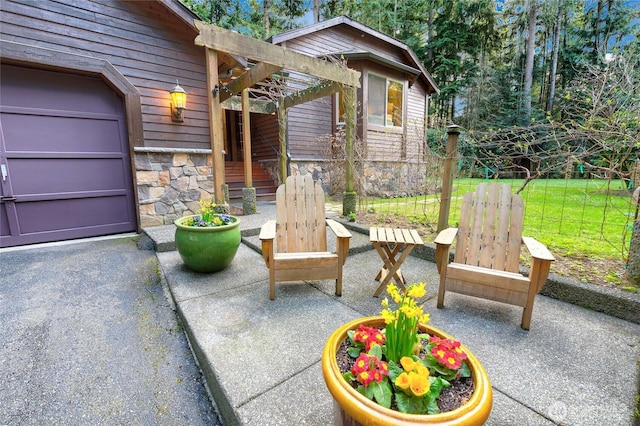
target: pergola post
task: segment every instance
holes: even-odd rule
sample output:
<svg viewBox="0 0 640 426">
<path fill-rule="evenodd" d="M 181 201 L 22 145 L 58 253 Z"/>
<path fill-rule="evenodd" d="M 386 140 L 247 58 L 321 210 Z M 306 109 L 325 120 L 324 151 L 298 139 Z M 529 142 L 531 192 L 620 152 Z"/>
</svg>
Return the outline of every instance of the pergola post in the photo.
<svg viewBox="0 0 640 426">
<path fill-rule="evenodd" d="M 346 182 L 345 187 L 345 191 L 343 195 L 343 215 L 346 216 L 356 212 L 356 207 L 357 195 L 355 191 L 354 178 L 354 162 L 355 128 L 355 88 L 350 86 L 342 86 L 345 95 L 344 97 L 346 105 L 345 114 L 345 169 L 345 176 Z"/>
<path fill-rule="evenodd" d="M 287 156 L 287 116 L 286 109 L 282 102 L 279 102 L 277 106 L 278 125 L 279 129 L 278 131 L 279 137 L 279 161 L 280 183 L 285 183 L 288 173 L 288 169 L 287 165 L 288 161 Z"/>
<path fill-rule="evenodd" d="M 209 117 L 211 140 L 214 192 L 214 203 L 221 205 L 225 204 L 225 175 L 224 152 L 224 138 L 222 118 L 222 110 L 219 99 L 218 55 L 214 49 L 206 48 L 206 61 L 208 88 Z"/>
<path fill-rule="evenodd" d="M 243 144 L 244 145 L 243 154 L 245 186 L 242 190 L 243 214 L 247 215 L 256 213 L 256 190 L 253 186 L 252 179 L 252 164 L 251 141 L 250 111 L 249 94 L 249 90 L 245 88 L 242 92 L 241 96 L 242 102 L 242 122 Z"/>
</svg>

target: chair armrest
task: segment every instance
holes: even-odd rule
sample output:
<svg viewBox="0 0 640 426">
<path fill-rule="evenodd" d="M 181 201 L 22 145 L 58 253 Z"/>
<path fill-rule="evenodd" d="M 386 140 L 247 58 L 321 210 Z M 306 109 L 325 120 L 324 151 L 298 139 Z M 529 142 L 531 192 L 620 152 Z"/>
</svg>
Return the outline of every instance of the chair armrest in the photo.
<svg viewBox="0 0 640 426">
<path fill-rule="evenodd" d="M 448 228 L 441 231 L 436 237 L 434 241 L 436 245 L 436 252 L 435 256 L 436 264 L 438 272 L 441 276 L 446 275 L 446 266 L 449 262 L 449 249 L 451 245 L 455 239 L 459 228 Z"/>
<path fill-rule="evenodd" d="M 522 240 L 532 257 L 537 259 L 549 261 L 554 261 L 555 257 L 550 253 L 546 246 L 539 242 L 533 238 L 523 236 Z"/>
<path fill-rule="evenodd" d="M 261 230 L 259 235 L 259 239 L 262 240 L 271 240 L 275 239 L 276 231 L 276 221 L 274 220 L 268 220 L 261 228 Z"/>
<path fill-rule="evenodd" d="M 438 245 L 445 245 L 450 246 L 454 241 L 458 231 L 458 228 L 452 228 L 448 228 L 441 231 L 435 238 L 434 243 Z"/>
<path fill-rule="evenodd" d="M 353 236 L 352 235 L 343 225 L 336 221 L 332 219 L 326 219 L 326 223 L 335 235 L 339 238 L 350 238 Z"/>
</svg>

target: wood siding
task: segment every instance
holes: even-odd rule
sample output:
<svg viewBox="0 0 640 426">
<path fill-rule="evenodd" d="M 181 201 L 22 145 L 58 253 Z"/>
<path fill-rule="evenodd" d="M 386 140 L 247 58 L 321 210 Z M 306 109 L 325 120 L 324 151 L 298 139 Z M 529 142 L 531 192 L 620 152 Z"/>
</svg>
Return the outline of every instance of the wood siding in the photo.
<svg viewBox="0 0 640 426">
<path fill-rule="evenodd" d="M 197 33 L 171 14 L 164 6 L 154 1 L 85 0 L 81 2 L 70 0 L 35 1 L 31 0 L 0 0 L 0 37 L 5 40 L 81 55 L 106 59 L 139 90 L 140 94 L 144 140 L 137 145 L 147 147 L 210 148 L 204 49 L 194 45 L 193 41 Z M 184 123 L 172 123 L 169 110 L 169 92 L 175 84 L 177 78 L 188 93 L 187 107 Z"/>
<path fill-rule="evenodd" d="M 326 157 L 327 143 L 326 137 L 332 134 L 332 112 L 331 101 L 332 97 L 327 97 L 289 109 L 288 117 L 288 126 L 290 146 L 290 152 L 292 159 L 317 159 Z"/>
<path fill-rule="evenodd" d="M 254 161 L 273 159 L 277 158 L 278 154 L 275 150 L 279 150 L 278 127 L 278 121 L 276 115 L 255 114 L 251 114 L 252 157 Z"/>
<path fill-rule="evenodd" d="M 426 82 L 420 78 L 410 89 L 406 83 L 404 102 L 405 110 L 404 129 L 378 126 L 368 126 L 363 111 L 367 111 L 366 98 L 367 82 L 367 73 L 371 72 L 401 81 L 407 81 L 405 75 L 397 70 L 366 60 L 349 61 L 349 67 L 362 72 L 361 82 L 363 87 L 357 91 L 358 115 L 357 114 L 358 137 L 362 139 L 365 147 L 367 158 L 374 160 L 396 160 L 413 159 L 421 155 L 422 139 L 417 139 L 416 126 L 420 127 L 424 121 Z M 338 25 L 288 40 L 282 46 L 312 56 L 316 56 L 339 52 L 350 52 L 357 51 L 370 52 L 400 63 L 407 63 L 404 50 L 389 45 L 348 25 Z M 289 109 L 289 137 L 292 159 L 324 158 L 326 147 L 322 142 L 335 131 L 335 126 L 331 96 L 314 102 Z"/>
<path fill-rule="evenodd" d="M 406 125 L 407 129 L 406 135 L 406 156 L 407 160 L 412 161 L 423 160 L 425 137 L 426 98 L 426 92 L 423 85 L 415 84 L 408 90 L 407 101 L 407 121 Z"/>
<path fill-rule="evenodd" d="M 299 38 L 290 40 L 285 43 L 287 48 L 313 56 L 329 54 L 340 52 L 352 52 L 356 51 L 371 52 L 401 63 L 406 63 L 406 59 L 403 53 L 400 49 L 385 49 L 386 43 L 382 43 L 379 39 L 373 37 L 347 25 L 339 25 L 309 34 Z"/>
</svg>

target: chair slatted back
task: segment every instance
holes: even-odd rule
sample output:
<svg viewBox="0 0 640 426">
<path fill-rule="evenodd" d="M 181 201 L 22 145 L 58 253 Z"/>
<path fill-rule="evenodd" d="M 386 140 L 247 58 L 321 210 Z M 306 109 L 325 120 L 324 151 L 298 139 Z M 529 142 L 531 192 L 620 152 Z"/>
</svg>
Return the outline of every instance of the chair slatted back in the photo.
<svg viewBox="0 0 640 426">
<path fill-rule="evenodd" d="M 327 242 L 324 199 L 324 193 L 320 184 L 314 182 L 311 175 L 299 176 L 288 176 L 285 183 L 280 185 L 276 192 L 276 252 L 281 253 L 312 252 L 327 251 Z"/>
<path fill-rule="evenodd" d="M 483 183 L 478 186 L 475 192 L 468 192 L 463 198 L 454 261 L 459 263 L 518 273 L 523 224 L 524 206 L 523 201 L 519 195 L 511 193 L 511 188 L 508 184 Z"/>
</svg>

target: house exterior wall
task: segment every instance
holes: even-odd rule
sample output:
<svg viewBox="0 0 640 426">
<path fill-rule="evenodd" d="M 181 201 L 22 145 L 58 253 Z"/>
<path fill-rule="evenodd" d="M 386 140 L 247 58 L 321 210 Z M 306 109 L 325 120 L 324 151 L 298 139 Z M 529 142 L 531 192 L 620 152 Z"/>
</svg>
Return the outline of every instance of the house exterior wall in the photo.
<svg viewBox="0 0 640 426">
<path fill-rule="evenodd" d="M 193 44 L 197 33 L 183 24 L 177 24 L 164 6 L 155 1 L 85 0 L 81 2 L 73 0 L 47 1 L 17 0 L 1 0 L 1 20 L 0 35 L 2 39 L 70 53 L 106 59 L 140 91 L 144 139 L 135 146 L 198 148 L 210 148 L 204 49 Z M 189 94 L 185 123 L 172 123 L 169 111 L 169 91 L 175 86 L 176 78 Z"/>
<path fill-rule="evenodd" d="M 424 175 L 424 167 L 421 161 L 424 154 L 423 148 L 425 127 L 427 84 L 424 79 L 419 79 L 410 87 L 405 75 L 398 70 L 367 60 L 350 60 L 348 66 L 362 73 L 361 88 L 357 90 L 357 126 L 358 137 L 362 142 L 364 156 L 367 160 L 360 171 L 361 190 L 369 194 L 388 195 L 392 193 L 409 191 Z M 322 181 L 326 191 L 333 192 L 340 190 L 341 168 L 333 161 L 327 161 L 328 142 L 336 131 L 333 97 L 326 97 L 317 101 L 297 106 L 289 110 L 288 132 L 291 158 L 290 173 L 295 174 L 312 173 Z M 347 25 L 337 25 L 287 40 L 282 46 L 314 57 L 337 52 L 369 52 L 403 64 L 407 63 L 405 52 Z M 367 101 L 367 81 L 370 73 L 405 82 L 404 111 L 404 124 L 402 128 L 371 125 L 366 121 Z M 407 183 L 407 188 L 399 188 L 396 183 L 403 180 Z M 401 173 L 403 179 L 397 180 L 396 173 Z"/>
<path fill-rule="evenodd" d="M 140 121 L 142 137 L 135 138 L 131 143 L 134 183 L 137 192 L 140 227 L 170 223 L 173 218 L 191 213 L 191 206 L 201 198 L 211 198 L 212 192 L 204 182 L 212 180 L 213 170 L 207 156 L 211 147 L 207 98 L 207 84 L 204 48 L 193 45 L 197 31 L 179 19 L 161 1 L 73 0 L 41 1 L 24 0 L 0 0 L 0 39 L 52 51 L 106 60 L 139 91 L 139 104 L 133 105 L 138 111 L 131 111 L 132 105 L 127 105 L 129 117 Z M 188 94 L 184 123 L 176 123 L 171 120 L 169 91 L 175 86 L 177 78 Z M 177 175 L 176 163 L 181 163 L 185 155 L 189 158 L 184 166 L 197 168 L 197 186 L 189 168 L 183 174 Z M 39 68 L 37 54 L 16 63 Z M 190 181 L 186 191 L 182 191 L 185 181 Z M 174 198 L 176 189 L 181 194 Z"/>
</svg>

